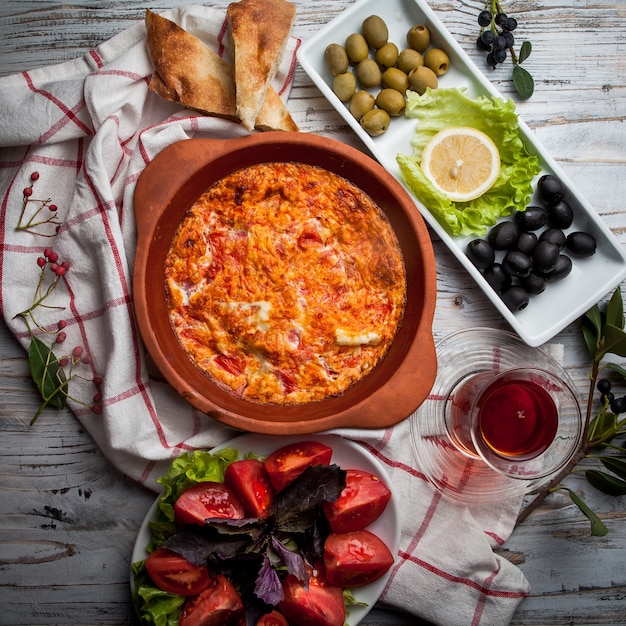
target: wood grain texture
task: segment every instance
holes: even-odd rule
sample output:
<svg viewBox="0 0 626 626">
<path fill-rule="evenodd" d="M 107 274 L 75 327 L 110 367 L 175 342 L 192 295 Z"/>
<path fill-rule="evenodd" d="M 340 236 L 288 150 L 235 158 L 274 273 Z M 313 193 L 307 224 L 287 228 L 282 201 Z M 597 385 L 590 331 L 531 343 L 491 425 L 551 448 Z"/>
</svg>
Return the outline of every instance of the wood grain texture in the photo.
<svg viewBox="0 0 626 626">
<path fill-rule="evenodd" d="M 8 625 L 134 624 L 129 587 L 129 560 L 136 532 L 154 497 L 116 471 L 69 411 L 46 411 L 34 428 L 27 425 L 38 406 L 23 350 L 2 324 L 0 340 L 0 623 Z M 626 15 L 623 0 L 504 0 L 504 8 L 519 19 L 518 38 L 532 41 L 533 53 L 525 64 L 536 80 L 535 93 L 529 101 L 518 102 L 518 112 L 622 242 L 626 243 Z M 591 489 L 581 477 L 570 477 L 567 484 L 583 496 L 610 529 L 604 539 L 590 538 L 587 521 L 562 493 L 553 495 L 519 527 L 503 547 L 501 552 L 520 566 L 532 585 L 532 595 L 521 604 L 512 625 L 626 624 L 626 498 L 608 498 Z M 146 7 L 157 11 L 193 1 L 77 0 L 67 4 L 43 0 L 6 0 L 0 4 L 0 76 L 75 58 L 143 17 Z M 438 301 L 433 330 L 438 339 L 454 330 L 476 326 L 506 328 L 505 322 L 440 241 L 433 235 L 438 271 Z M 364 148 L 298 66 L 288 108 L 302 130 L 319 133 Z M 504 95 L 514 97 L 509 64 L 492 73 L 475 47 L 476 17 L 483 4 L 481 0 L 431 0 L 430 5 L 472 58 Z M 294 34 L 305 39 L 352 3 L 348 0 L 299 1 Z M 588 363 L 576 323 L 554 338 L 564 346 L 566 368 L 586 398 Z M 376 609 L 363 622 L 369 626 L 416 625 L 416 619 Z M 225 9 L 228 1 L 210 3 Z"/>
</svg>

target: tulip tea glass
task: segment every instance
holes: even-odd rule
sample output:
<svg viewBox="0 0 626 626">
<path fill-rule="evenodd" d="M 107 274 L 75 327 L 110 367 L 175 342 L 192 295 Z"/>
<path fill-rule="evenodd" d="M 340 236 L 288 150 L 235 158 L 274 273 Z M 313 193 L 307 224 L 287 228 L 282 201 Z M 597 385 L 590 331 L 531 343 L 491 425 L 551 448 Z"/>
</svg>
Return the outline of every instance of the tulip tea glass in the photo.
<svg viewBox="0 0 626 626">
<path fill-rule="evenodd" d="M 437 345 L 439 371 L 431 395 L 411 420 L 411 432 L 419 466 L 428 479 L 448 497 L 466 502 L 491 501 L 527 493 L 538 488 L 569 462 L 580 446 L 583 424 L 579 401 L 573 384 L 559 362 L 543 351 L 523 345 L 514 335 L 489 329 L 475 329 L 451 335 Z"/>
</svg>

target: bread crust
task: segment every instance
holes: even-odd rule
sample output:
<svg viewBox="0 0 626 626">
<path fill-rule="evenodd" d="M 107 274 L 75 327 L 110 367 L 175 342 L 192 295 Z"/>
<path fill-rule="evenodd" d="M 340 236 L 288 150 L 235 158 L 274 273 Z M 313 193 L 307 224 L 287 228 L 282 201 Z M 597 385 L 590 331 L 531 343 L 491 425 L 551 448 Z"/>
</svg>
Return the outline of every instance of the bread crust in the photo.
<svg viewBox="0 0 626 626">
<path fill-rule="evenodd" d="M 147 49 L 155 70 L 152 77 L 149 88 L 163 98 L 180 103 L 210 115 L 236 119 L 236 106 L 235 86 L 231 67 L 199 39 L 166 18 L 147 10 L 145 19 L 147 31 Z"/>
<path fill-rule="evenodd" d="M 278 69 L 296 13 L 296 7 L 294 3 L 283 0 L 243 0 L 229 4 L 227 10 L 231 35 L 233 41 L 234 71 L 236 90 L 236 111 L 243 125 L 250 131 L 254 128 L 268 88 Z"/>
<path fill-rule="evenodd" d="M 147 9 L 145 18 L 147 50 L 154 68 L 149 87 L 151 91 L 166 99 L 194 109 L 204 114 L 240 121 L 236 106 L 237 89 L 232 66 L 220 57 L 198 38 L 180 27 L 172 21 Z M 255 116 L 253 127 L 259 130 L 274 130 L 299 131 L 284 103 L 274 88 L 270 85 L 265 88 L 261 107 Z"/>
<path fill-rule="evenodd" d="M 282 100 L 274 88 L 270 85 L 266 91 L 265 97 L 260 111 L 255 121 L 255 128 L 262 131 L 275 130 L 279 130 L 295 132 L 300 131 Z"/>
</svg>

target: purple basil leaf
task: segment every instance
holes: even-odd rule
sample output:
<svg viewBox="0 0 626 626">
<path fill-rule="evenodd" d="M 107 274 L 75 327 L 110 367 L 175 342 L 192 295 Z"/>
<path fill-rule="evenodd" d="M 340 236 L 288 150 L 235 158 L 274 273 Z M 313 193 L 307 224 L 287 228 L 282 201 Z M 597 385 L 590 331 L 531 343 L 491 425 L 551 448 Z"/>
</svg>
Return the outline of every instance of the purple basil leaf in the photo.
<svg viewBox="0 0 626 626">
<path fill-rule="evenodd" d="M 280 557 L 280 558 L 287 569 L 288 573 L 295 575 L 301 582 L 308 582 L 308 573 L 306 565 L 302 557 L 298 554 L 290 550 L 281 542 L 272 535 L 272 540 L 271 545 L 273 549 Z"/>
<path fill-rule="evenodd" d="M 196 528 L 185 527 L 166 540 L 163 547 L 174 551 L 191 563 L 196 566 L 205 565 L 210 558 L 217 558 L 225 559 L 243 552 L 250 545 L 250 538 L 246 536 L 224 536 L 213 532 L 209 532 L 203 527 Z"/>
<path fill-rule="evenodd" d="M 312 526 L 320 513 L 321 504 L 326 501 L 335 501 L 344 489 L 346 472 L 336 465 L 319 465 L 308 467 L 303 473 L 277 494 L 272 507 L 272 512 L 277 530 L 287 532 L 303 532 Z"/>
<path fill-rule="evenodd" d="M 248 535 L 254 540 L 265 532 L 266 526 L 266 521 L 259 518 L 229 519 L 231 518 L 208 518 L 205 522 L 205 527 L 209 527 L 224 535 Z"/>
<path fill-rule="evenodd" d="M 270 605 L 275 606 L 284 598 L 283 588 L 277 572 L 271 565 L 269 559 L 265 557 L 257 578 L 255 588 L 255 595 L 260 599 Z"/>
<path fill-rule="evenodd" d="M 310 529 L 296 537 L 299 551 L 309 563 L 314 563 L 323 559 L 325 541 L 331 531 L 326 518 L 321 514 Z"/>
</svg>

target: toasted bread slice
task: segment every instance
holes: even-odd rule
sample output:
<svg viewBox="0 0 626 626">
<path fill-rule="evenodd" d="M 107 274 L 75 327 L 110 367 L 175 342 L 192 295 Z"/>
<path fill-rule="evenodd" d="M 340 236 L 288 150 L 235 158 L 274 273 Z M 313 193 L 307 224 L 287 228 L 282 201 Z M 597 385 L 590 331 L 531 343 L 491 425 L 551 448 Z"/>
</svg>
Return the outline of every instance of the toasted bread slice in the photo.
<svg viewBox="0 0 626 626">
<path fill-rule="evenodd" d="M 274 88 L 270 85 L 267 89 L 263 104 L 255 122 L 255 128 L 262 131 L 275 130 L 279 130 L 297 132 L 299 129 L 282 100 Z"/>
<path fill-rule="evenodd" d="M 163 98 L 197 110 L 205 114 L 222 117 L 239 121 L 236 111 L 236 91 L 232 67 L 197 38 L 166 18 L 147 10 L 145 19 L 147 31 L 147 49 L 155 70 L 152 76 L 149 88 Z M 255 127 L 259 130 L 278 130 L 297 131 L 298 129 L 282 100 L 273 87 L 269 85 Z"/>
<path fill-rule="evenodd" d="M 234 76 L 236 87 L 236 111 L 244 127 L 251 131 L 255 127 L 257 118 L 262 106 L 269 86 L 277 71 L 296 13 L 295 4 L 284 0 L 242 0 L 230 4 L 227 9 L 233 45 L 234 69 Z"/>
<path fill-rule="evenodd" d="M 147 10 L 145 19 L 147 31 L 147 47 L 149 56 L 155 69 L 149 87 L 153 91 L 165 99 L 183 104 L 206 114 L 237 120 L 235 85 L 231 66 L 196 37 L 166 18 Z"/>
</svg>

